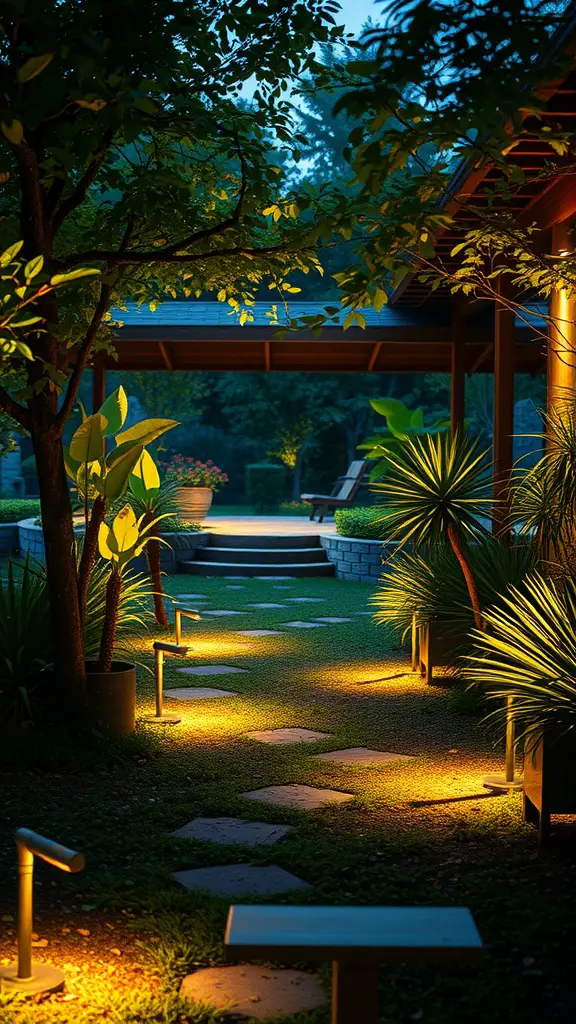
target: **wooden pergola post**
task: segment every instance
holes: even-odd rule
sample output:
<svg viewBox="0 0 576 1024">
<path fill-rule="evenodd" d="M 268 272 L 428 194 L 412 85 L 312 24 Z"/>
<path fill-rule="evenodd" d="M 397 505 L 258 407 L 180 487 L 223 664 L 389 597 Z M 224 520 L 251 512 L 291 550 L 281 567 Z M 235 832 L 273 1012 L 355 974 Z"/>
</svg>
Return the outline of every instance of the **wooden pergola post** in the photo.
<svg viewBox="0 0 576 1024">
<path fill-rule="evenodd" d="M 464 332 L 464 318 L 461 308 L 453 308 L 452 317 L 451 348 L 451 428 L 452 436 L 463 429 L 465 414 L 465 370 L 466 366 Z"/>
<path fill-rule="evenodd" d="M 506 543 L 510 543 L 511 533 L 509 519 L 510 504 L 509 489 L 513 460 L 514 400 L 515 340 L 515 312 L 497 300 L 495 308 L 494 343 L 494 393 L 493 448 L 494 460 L 493 483 L 494 507 L 493 513 L 495 530 Z M 508 284 L 501 276 L 498 280 L 497 289 L 499 294 L 503 296 Z"/>
<path fill-rule="evenodd" d="M 565 289 L 555 288 L 550 297 L 549 314 L 554 322 L 549 324 L 548 333 L 549 338 L 547 361 L 547 410 L 550 414 L 554 409 L 558 410 L 576 389 L 576 298 L 568 296 Z M 565 223 L 555 225 L 552 229 L 552 254 L 557 255 L 572 252 L 574 248 L 574 242 L 572 238 L 572 228 Z"/>
<path fill-rule="evenodd" d="M 97 412 L 105 400 L 106 396 L 106 368 L 102 355 L 96 355 L 93 361 L 92 370 L 92 409 L 93 413 Z"/>
</svg>

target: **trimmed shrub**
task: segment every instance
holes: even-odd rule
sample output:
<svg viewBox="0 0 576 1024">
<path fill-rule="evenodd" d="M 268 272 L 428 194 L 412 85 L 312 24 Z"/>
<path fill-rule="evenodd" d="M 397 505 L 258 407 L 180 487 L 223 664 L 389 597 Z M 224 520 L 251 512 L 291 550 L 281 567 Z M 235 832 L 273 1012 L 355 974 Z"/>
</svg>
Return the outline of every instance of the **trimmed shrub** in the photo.
<svg viewBox="0 0 576 1024">
<path fill-rule="evenodd" d="M 36 499 L 2 499 L 0 502 L 0 523 L 14 523 L 22 520 L 39 516 L 40 512 L 40 502 Z"/>
<path fill-rule="evenodd" d="M 280 513 L 283 515 L 291 515 L 298 516 L 305 515 L 309 516 L 311 511 L 311 505 L 305 502 L 295 501 L 286 501 L 281 503 L 280 508 Z"/>
<path fill-rule="evenodd" d="M 344 509 L 336 509 L 335 514 L 335 520 L 338 533 L 343 536 L 360 539 L 375 540 L 385 539 L 386 533 L 386 524 L 374 522 L 380 517 L 381 511 L 377 506 Z"/>
<path fill-rule="evenodd" d="M 246 465 L 246 493 L 249 502 L 259 513 L 276 511 L 281 503 L 284 496 L 285 478 L 285 471 L 284 466 L 276 464 L 259 463 Z"/>
</svg>

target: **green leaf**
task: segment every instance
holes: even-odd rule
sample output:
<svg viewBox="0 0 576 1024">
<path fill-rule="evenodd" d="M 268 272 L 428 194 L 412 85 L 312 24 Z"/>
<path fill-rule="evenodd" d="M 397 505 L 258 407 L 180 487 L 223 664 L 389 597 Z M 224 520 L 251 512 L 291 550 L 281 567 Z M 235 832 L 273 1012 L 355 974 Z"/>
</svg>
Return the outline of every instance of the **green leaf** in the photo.
<svg viewBox="0 0 576 1024">
<path fill-rule="evenodd" d="M 103 458 L 105 451 L 105 437 L 104 432 L 106 425 L 105 418 L 98 413 L 88 417 L 77 429 L 70 442 L 69 451 L 71 457 L 81 463 L 90 463 Z"/>
<path fill-rule="evenodd" d="M 157 467 L 153 459 L 148 452 L 144 450 L 130 478 L 130 488 L 135 497 L 143 501 L 150 501 L 158 494 L 160 487 L 160 479 Z"/>
<path fill-rule="evenodd" d="M 64 461 L 66 472 L 70 479 L 75 483 L 77 483 L 78 473 L 81 463 L 72 458 L 68 449 L 64 448 Z"/>
<path fill-rule="evenodd" d="M 125 492 L 131 474 L 142 455 L 143 451 L 142 445 L 135 445 L 131 450 L 127 452 L 121 459 L 117 460 L 114 464 L 107 472 L 104 480 L 103 493 L 106 499 L 110 502 L 117 501 Z"/>
<path fill-rule="evenodd" d="M 24 135 L 23 127 L 20 121 L 16 120 L 13 120 L 9 123 L 2 120 L 1 127 L 2 132 L 5 136 L 12 144 L 17 145 L 22 142 Z"/>
<path fill-rule="evenodd" d="M 128 400 L 124 388 L 121 386 L 106 399 L 99 411 L 106 421 L 106 427 L 104 433 L 106 437 L 116 433 L 120 430 L 124 423 L 128 412 Z"/>
<path fill-rule="evenodd" d="M 78 268 L 72 271 L 60 274 L 53 275 L 50 280 L 50 286 L 55 287 L 85 277 L 99 275 L 100 271 L 95 268 Z"/>
<path fill-rule="evenodd" d="M 141 443 L 145 446 L 169 430 L 179 425 L 178 421 L 166 419 L 159 419 L 150 418 L 141 421 L 115 437 L 118 445 L 136 441 Z"/>
<path fill-rule="evenodd" d="M 15 322 L 11 322 L 10 325 L 11 328 L 20 328 L 30 326 L 41 321 L 42 317 L 36 316 Z"/>
<path fill-rule="evenodd" d="M 18 241 L 3 252 L 0 256 L 0 268 L 3 268 L 7 266 L 13 261 L 20 251 L 23 245 L 23 241 Z"/>
<path fill-rule="evenodd" d="M 43 71 L 53 59 L 54 53 L 48 53 L 29 58 L 19 69 L 17 73 L 18 82 L 23 83 L 31 80 Z"/>
<path fill-rule="evenodd" d="M 44 256 L 37 256 L 27 263 L 24 269 L 24 273 L 27 280 L 30 280 L 36 276 L 41 272 L 44 261 Z"/>
</svg>

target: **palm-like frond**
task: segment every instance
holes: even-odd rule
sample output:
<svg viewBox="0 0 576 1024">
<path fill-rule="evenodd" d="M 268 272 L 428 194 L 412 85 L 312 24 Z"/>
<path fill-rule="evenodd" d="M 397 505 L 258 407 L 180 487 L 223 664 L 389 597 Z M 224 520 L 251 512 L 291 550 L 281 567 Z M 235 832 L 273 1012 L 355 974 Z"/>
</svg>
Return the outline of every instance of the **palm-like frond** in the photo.
<svg viewBox="0 0 576 1024">
<path fill-rule="evenodd" d="M 6 577 L 0 579 L 0 717 L 30 718 L 34 716 L 35 692 L 40 680 L 40 672 L 52 659 L 52 642 L 49 600 L 42 566 L 37 571 L 27 561 L 20 565 L 9 562 Z"/>
<path fill-rule="evenodd" d="M 124 575 L 120 594 L 115 643 L 115 658 L 134 660 L 134 652 L 138 642 L 147 634 L 149 626 L 153 621 L 150 599 L 153 594 L 148 577 L 143 574 L 129 571 Z M 90 660 L 98 657 L 106 609 L 106 589 L 111 570 L 110 564 L 99 558 L 92 569 L 86 605 L 84 635 L 85 659 Z"/>
<path fill-rule="evenodd" d="M 521 588 L 511 587 L 500 608 L 492 609 L 486 614 L 487 631 L 474 631 L 475 651 L 464 674 L 470 683 L 482 687 L 489 698 L 501 702 L 503 698 L 513 697 L 511 713 L 515 721 L 518 739 L 523 737 L 537 726 L 559 734 L 576 728 L 576 584 L 571 580 L 565 581 L 561 587 L 535 572 L 527 578 Z M 500 703 L 490 717 L 503 718 L 506 709 Z"/>
<path fill-rule="evenodd" d="M 487 533 L 479 520 L 490 513 L 493 500 L 486 451 L 479 449 L 478 444 L 464 435 L 439 434 L 435 437 L 429 436 L 406 439 L 399 453 L 391 453 L 388 458 L 388 471 L 384 482 L 373 486 L 375 491 L 385 496 L 385 505 L 376 521 L 381 522 L 388 534 L 404 543 L 411 541 L 417 546 L 440 543 L 451 526 L 461 535 L 475 538 Z"/>
</svg>

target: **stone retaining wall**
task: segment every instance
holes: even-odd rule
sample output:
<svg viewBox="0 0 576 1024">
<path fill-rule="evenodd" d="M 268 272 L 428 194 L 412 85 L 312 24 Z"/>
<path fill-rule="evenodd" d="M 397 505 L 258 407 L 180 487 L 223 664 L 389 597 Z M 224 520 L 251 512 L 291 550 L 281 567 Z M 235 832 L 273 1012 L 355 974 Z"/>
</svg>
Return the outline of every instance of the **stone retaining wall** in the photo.
<svg viewBox="0 0 576 1024">
<path fill-rule="evenodd" d="M 321 542 L 326 552 L 328 559 L 334 564 L 337 578 L 349 581 L 376 583 L 383 571 L 382 559 L 388 557 L 396 546 L 396 542 L 388 542 L 384 544 L 378 541 L 344 537 L 339 535 L 321 535 Z"/>
</svg>

